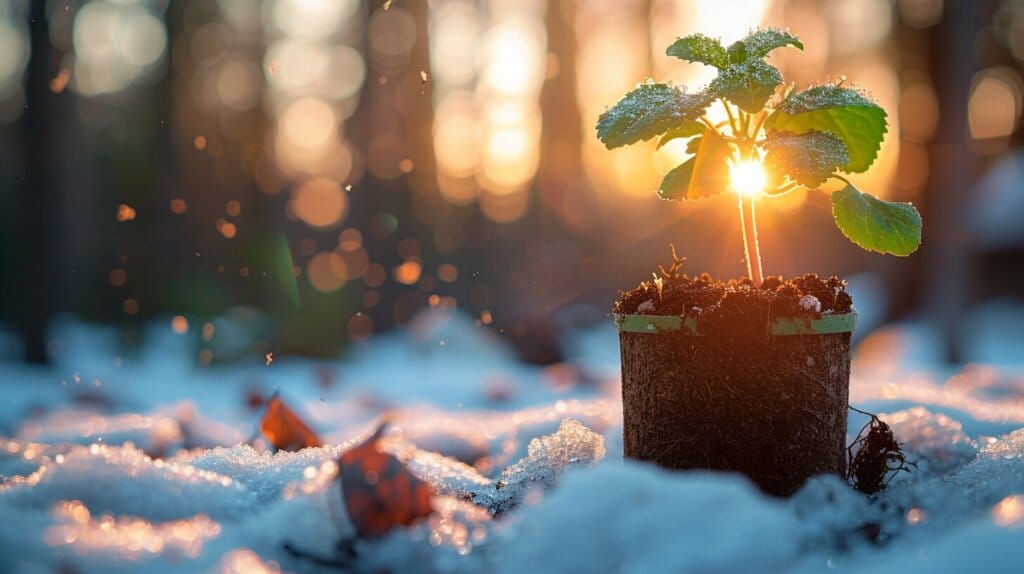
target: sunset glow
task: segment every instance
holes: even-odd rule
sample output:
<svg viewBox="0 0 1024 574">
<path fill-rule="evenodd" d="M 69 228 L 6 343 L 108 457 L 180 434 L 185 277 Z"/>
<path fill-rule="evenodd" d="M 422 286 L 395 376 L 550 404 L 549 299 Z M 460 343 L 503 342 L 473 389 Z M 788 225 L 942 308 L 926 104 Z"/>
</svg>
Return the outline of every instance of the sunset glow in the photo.
<svg viewBox="0 0 1024 574">
<path fill-rule="evenodd" d="M 733 188 L 739 193 L 753 197 L 763 192 L 766 186 L 766 175 L 762 163 L 755 160 L 740 160 L 730 164 L 730 175 Z"/>
</svg>

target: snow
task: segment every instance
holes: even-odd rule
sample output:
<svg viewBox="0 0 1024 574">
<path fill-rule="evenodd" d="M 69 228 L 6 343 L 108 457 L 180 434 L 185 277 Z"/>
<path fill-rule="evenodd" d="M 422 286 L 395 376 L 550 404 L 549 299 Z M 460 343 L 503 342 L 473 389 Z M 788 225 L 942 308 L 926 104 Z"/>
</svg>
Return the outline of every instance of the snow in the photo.
<svg viewBox="0 0 1024 574">
<path fill-rule="evenodd" d="M 902 446 L 904 453 L 916 464 L 919 471 L 940 474 L 954 470 L 969 462 L 977 455 L 979 444 L 962 431 L 962 424 L 941 413 L 933 413 L 921 405 L 889 414 L 879 414 L 880 418 L 891 427 L 897 440 Z"/>
<path fill-rule="evenodd" d="M 558 489 L 543 501 L 523 509 L 509 527 L 505 558 L 497 571 L 511 573 L 533 571 L 578 573 L 609 572 L 754 572 L 777 571 L 793 561 L 797 554 L 798 521 L 780 502 L 761 495 L 742 477 L 699 472 L 677 475 L 642 463 L 612 461 L 590 472 L 571 472 Z"/>
<path fill-rule="evenodd" d="M 1024 572 L 1024 388 L 1019 331 L 1024 309 L 1005 302 L 979 308 L 970 316 L 972 362 L 956 369 L 939 365 L 931 332 L 918 323 L 885 326 L 864 336 L 856 354 L 851 382 L 851 403 L 886 420 L 917 468 L 893 478 L 887 491 L 868 499 L 834 476 L 815 477 L 790 500 L 768 498 L 738 475 L 670 472 L 622 458 L 617 339 L 612 325 L 570 331 L 564 343 L 568 362 L 545 368 L 521 365 L 497 334 L 456 313 L 435 311 L 422 315 L 408 331 L 370 339 L 343 360 L 314 362 L 277 357 L 269 367 L 260 356 L 228 366 L 195 367 L 193 340 L 171 332 L 167 322 L 150 326 L 139 354 L 122 358 L 109 330 L 72 321 L 61 323 L 56 364 L 50 369 L 29 368 L 6 358 L 0 365 L 0 572 L 340 572 L 317 561 L 338 562 L 355 571 L 432 572 L 902 572 Z M 385 412 L 392 421 L 382 446 L 437 491 L 432 518 L 379 539 L 353 541 L 354 560 L 341 546 L 355 531 L 337 476 L 339 455 L 370 435 Z M 273 454 L 256 434 L 261 411 L 247 405 L 249 394 L 267 398 L 276 390 L 324 439 L 326 446 Z M 848 434 L 851 439 L 868 419 L 851 412 Z"/>
<path fill-rule="evenodd" d="M 907 572 L 926 572 L 937 574 L 972 572 L 983 572 L 991 574 L 1014 574 L 1024 571 L 1024 554 L 1020 553 L 1022 532 L 1019 525 L 1008 527 L 997 524 L 990 518 L 986 517 L 970 521 L 954 533 L 943 534 L 926 544 L 900 545 L 882 553 L 878 561 L 869 568 L 865 567 L 862 571 L 883 574 L 903 574 Z"/>
</svg>

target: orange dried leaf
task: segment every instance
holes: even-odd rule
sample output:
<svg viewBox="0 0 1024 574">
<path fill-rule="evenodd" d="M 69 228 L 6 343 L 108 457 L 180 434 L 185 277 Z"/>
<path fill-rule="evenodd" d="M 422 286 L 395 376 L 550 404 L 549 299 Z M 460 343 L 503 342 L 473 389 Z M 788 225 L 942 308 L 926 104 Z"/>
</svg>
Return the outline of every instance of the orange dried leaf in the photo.
<svg viewBox="0 0 1024 574">
<path fill-rule="evenodd" d="M 395 527 L 411 525 L 431 515 L 434 511 L 431 500 L 435 493 L 434 487 L 413 475 L 395 456 L 381 450 L 379 442 L 387 423 L 381 425 L 373 435 L 363 443 L 355 446 L 343 453 L 339 462 L 339 474 L 343 496 L 347 512 L 359 536 L 363 538 L 372 538 L 382 536 Z"/>
<path fill-rule="evenodd" d="M 310 447 L 318 447 L 322 445 L 320 438 L 304 421 L 275 394 L 268 402 L 266 411 L 260 423 L 260 431 L 274 447 L 280 450 L 295 451 Z"/>
</svg>

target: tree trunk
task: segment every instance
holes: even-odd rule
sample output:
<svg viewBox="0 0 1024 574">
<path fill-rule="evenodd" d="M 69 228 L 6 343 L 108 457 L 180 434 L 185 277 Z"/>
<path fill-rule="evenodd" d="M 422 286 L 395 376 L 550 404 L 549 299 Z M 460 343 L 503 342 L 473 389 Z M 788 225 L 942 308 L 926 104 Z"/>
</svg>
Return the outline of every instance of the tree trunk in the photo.
<svg viewBox="0 0 1024 574">
<path fill-rule="evenodd" d="M 24 177 L 17 209 L 19 247 L 16 267 L 20 292 L 14 295 L 19 302 L 15 311 L 18 328 L 24 344 L 24 359 L 30 363 L 44 364 L 48 362 L 47 343 L 47 326 L 54 309 L 54 285 L 52 268 L 54 226 L 48 220 L 54 212 L 56 191 L 54 146 L 51 121 L 56 95 L 49 90 L 49 81 L 56 73 L 55 54 L 50 45 L 45 2 L 32 2 L 30 16 L 31 56 L 28 64 L 26 84 L 26 107 L 21 120 L 24 140 Z"/>
<path fill-rule="evenodd" d="M 974 58 L 974 39 L 979 28 L 982 6 L 974 2 L 947 3 L 942 21 L 932 30 L 931 47 L 931 73 L 936 89 L 941 116 L 936 135 L 930 147 L 930 163 L 932 167 L 926 196 L 923 250 L 928 293 L 927 308 L 942 341 L 944 358 L 951 363 L 963 360 L 961 335 L 967 291 L 968 255 L 966 247 L 966 231 L 961 223 L 965 197 L 973 182 L 974 158 L 965 147 L 970 138 L 967 112 L 971 81 L 977 67 Z"/>
</svg>

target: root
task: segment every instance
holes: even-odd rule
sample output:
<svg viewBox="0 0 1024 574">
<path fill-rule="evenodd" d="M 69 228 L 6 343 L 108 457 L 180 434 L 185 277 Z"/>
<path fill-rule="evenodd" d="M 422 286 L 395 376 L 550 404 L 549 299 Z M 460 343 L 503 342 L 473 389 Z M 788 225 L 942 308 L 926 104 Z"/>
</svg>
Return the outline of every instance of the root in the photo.
<svg viewBox="0 0 1024 574">
<path fill-rule="evenodd" d="M 669 243 L 670 248 L 673 261 L 668 270 L 667 270 L 660 264 L 657 266 L 663 278 L 667 279 L 674 278 L 678 278 L 679 274 L 678 273 L 686 261 L 686 257 L 679 258 L 677 255 L 676 250 L 673 243 Z"/>
<path fill-rule="evenodd" d="M 889 425 L 882 421 L 874 414 L 849 406 L 851 410 L 869 416 L 870 420 L 860 431 L 847 450 L 848 464 L 847 479 L 855 489 L 866 494 L 874 494 L 884 489 L 892 478 L 900 472 L 909 472 L 909 466 L 914 466 L 913 462 L 908 462 Z"/>
</svg>

